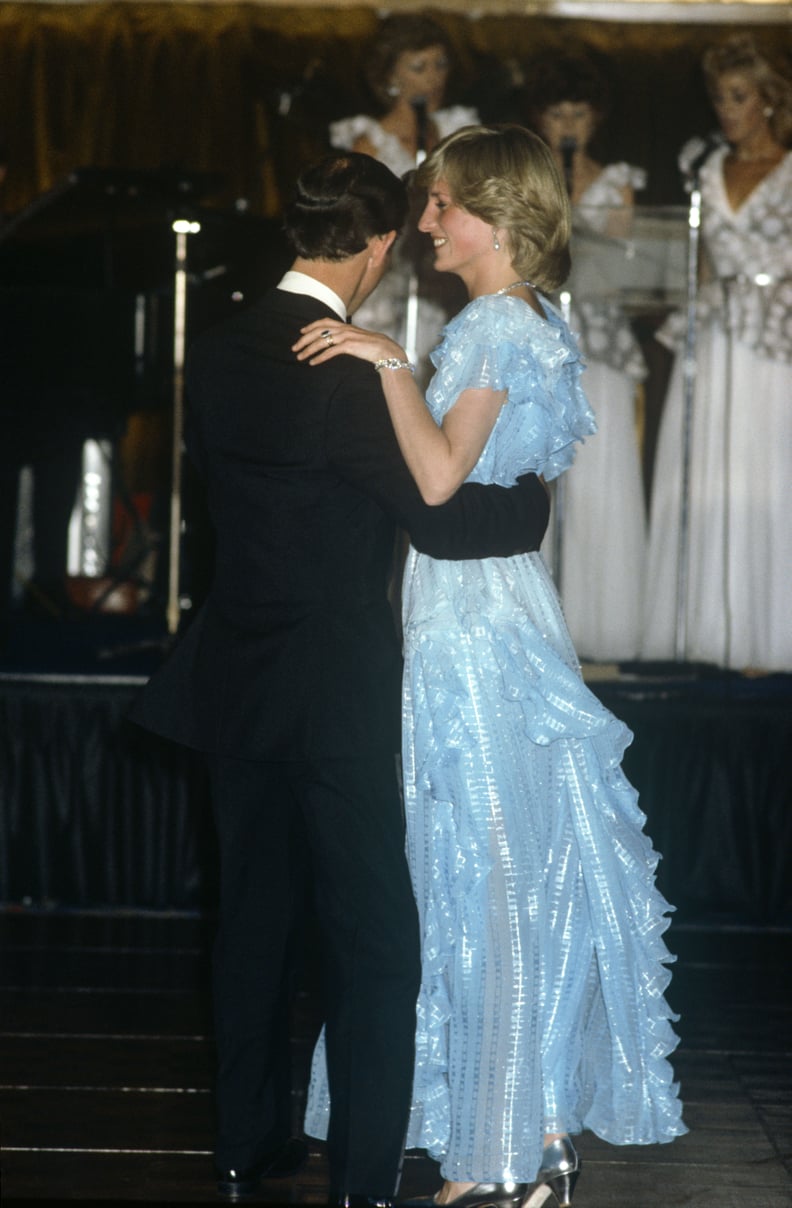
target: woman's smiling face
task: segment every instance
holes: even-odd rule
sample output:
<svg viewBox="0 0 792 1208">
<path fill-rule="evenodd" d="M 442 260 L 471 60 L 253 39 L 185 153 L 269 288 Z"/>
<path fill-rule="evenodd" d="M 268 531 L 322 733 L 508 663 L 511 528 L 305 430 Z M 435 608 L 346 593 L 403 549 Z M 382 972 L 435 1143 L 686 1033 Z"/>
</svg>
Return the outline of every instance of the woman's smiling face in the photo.
<svg viewBox="0 0 792 1208">
<path fill-rule="evenodd" d="M 470 281 L 480 261 L 485 255 L 489 257 L 493 248 L 493 229 L 481 219 L 463 209 L 454 202 L 446 181 L 438 178 L 431 187 L 427 202 L 418 224 L 419 230 L 432 238 L 435 251 L 435 268 L 440 271 L 457 273 L 466 283 Z"/>
</svg>

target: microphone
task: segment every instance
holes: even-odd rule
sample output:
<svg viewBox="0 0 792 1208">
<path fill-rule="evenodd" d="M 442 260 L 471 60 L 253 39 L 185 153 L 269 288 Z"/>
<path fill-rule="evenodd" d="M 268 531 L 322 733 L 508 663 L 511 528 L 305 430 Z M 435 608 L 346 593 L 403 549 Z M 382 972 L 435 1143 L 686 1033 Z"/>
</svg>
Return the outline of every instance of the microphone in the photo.
<svg viewBox="0 0 792 1208">
<path fill-rule="evenodd" d="M 713 130 L 705 138 L 695 137 L 686 142 L 679 153 L 678 160 L 679 168 L 689 181 L 696 180 L 704 164 L 713 152 L 726 141 L 720 130 Z"/>
<path fill-rule="evenodd" d="M 427 148 L 427 135 L 428 119 L 426 98 L 422 96 L 415 96 L 410 102 L 416 118 L 417 150 L 416 161 L 418 165 L 426 158 Z"/>
<path fill-rule="evenodd" d="M 307 65 L 298 82 L 289 87 L 278 90 L 274 94 L 278 116 L 283 117 L 290 117 L 295 100 L 301 99 L 313 82 L 314 77 L 319 69 L 323 66 L 321 59 L 314 58 Z"/>
<path fill-rule="evenodd" d="M 563 164 L 564 176 L 568 194 L 571 196 L 573 189 L 573 158 L 577 148 L 577 140 L 571 136 L 566 136 L 561 139 L 560 148 Z"/>
</svg>

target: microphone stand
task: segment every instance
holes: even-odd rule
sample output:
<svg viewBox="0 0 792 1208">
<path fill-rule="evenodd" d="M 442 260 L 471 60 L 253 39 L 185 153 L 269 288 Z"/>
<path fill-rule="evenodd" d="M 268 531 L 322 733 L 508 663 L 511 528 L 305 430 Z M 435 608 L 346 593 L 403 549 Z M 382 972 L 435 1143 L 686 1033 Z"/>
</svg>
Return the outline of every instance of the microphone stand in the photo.
<svg viewBox="0 0 792 1208">
<path fill-rule="evenodd" d="M 413 259 L 408 284 L 405 330 L 405 349 L 408 361 L 417 364 L 418 287 L 418 273 Z M 414 166 L 419 167 L 425 160 L 427 152 L 427 133 L 428 119 L 426 101 L 421 97 L 411 101 L 416 120 L 417 147 Z"/>
<path fill-rule="evenodd" d="M 564 178 L 568 194 L 571 199 L 573 190 L 573 163 L 574 155 L 577 150 L 577 140 L 573 137 L 567 136 L 562 138 L 560 145 L 563 164 Z"/>
<path fill-rule="evenodd" d="M 701 206 L 700 172 L 707 157 L 706 151 L 689 169 L 688 248 L 686 291 L 687 321 L 686 325 L 683 366 L 683 429 L 682 433 L 680 517 L 677 554 L 677 578 L 675 632 L 675 660 L 682 663 L 685 659 L 687 640 L 687 593 L 689 562 L 689 515 L 691 443 L 696 374 L 698 266 Z"/>
<path fill-rule="evenodd" d="M 174 281 L 173 379 L 172 390 L 173 394 L 171 456 L 171 488 L 169 530 L 169 552 L 166 618 L 168 633 L 172 636 L 177 633 L 182 615 L 181 580 L 182 489 L 184 418 L 184 374 L 187 304 L 187 237 L 200 231 L 200 223 L 183 218 L 172 222 L 172 229 L 176 237 Z"/>
</svg>

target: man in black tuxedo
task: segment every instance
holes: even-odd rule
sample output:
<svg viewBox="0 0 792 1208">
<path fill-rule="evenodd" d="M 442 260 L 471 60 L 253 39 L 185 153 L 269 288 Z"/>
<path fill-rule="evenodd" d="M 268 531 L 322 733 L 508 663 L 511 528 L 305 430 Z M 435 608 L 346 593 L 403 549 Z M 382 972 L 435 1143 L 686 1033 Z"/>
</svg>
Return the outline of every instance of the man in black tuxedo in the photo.
<svg viewBox="0 0 792 1208">
<path fill-rule="evenodd" d="M 332 1195 L 341 1202 L 388 1200 L 397 1187 L 411 1089 L 419 952 L 417 921 L 404 852 L 403 814 L 397 784 L 401 658 L 386 588 L 397 526 L 404 528 L 418 548 L 438 558 L 484 557 L 538 549 L 548 520 L 547 492 L 533 475 L 512 489 L 468 484 L 441 508 L 424 505 L 400 455 L 374 367 L 349 356 L 315 367 L 298 362 L 292 348 L 303 326 L 320 317 L 346 318 L 378 284 L 407 211 L 405 186 L 383 165 L 366 155 L 330 156 L 302 173 L 286 215 L 286 233 L 297 254 L 291 271 L 252 308 L 199 338 L 187 360 L 188 448 L 206 481 L 216 543 L 215 578 L 202 610 L 136 704 L 135 721 L 207 754 L 221 858 L 221 902 L 213 971 L 218 1055 L 216 1160 L 220 1192 L 232 1198 L 255 1191 L 262 1177 L 288 1171 L 294 1156 L 282 1059 L 287 1050 L 288 949 L 295 905 L 295 859 L 302 851 L 310 861 L 324 950 L 326 1037 L 331 1106 L 328 1141 Z"/>
</svg>

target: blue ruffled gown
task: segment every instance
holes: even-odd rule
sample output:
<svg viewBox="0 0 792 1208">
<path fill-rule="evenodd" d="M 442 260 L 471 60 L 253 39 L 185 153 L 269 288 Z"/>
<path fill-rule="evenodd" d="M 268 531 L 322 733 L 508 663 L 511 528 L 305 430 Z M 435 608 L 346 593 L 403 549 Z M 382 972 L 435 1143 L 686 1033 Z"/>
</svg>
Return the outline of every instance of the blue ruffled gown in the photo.
<svg viewBox="0 0 792 1208">
<path fill-rule="evenodd" d="M 551 577 L 540 554 L 462 562 L 438 561 L 410 550 L 405 571 L 403 753 L 409 860 L 421 920 L 423 975 L 417 1010 L 416 1070 L 407 1146 L 427 1149 L 448 1180 L 531 1182 L 540 1166 L 544 1133 L 589 1130 L 617 1145 L 668 1141 L 686 1131 L 668 1056 L 677 1044 L 665 995 L 671 958 L 662 938 L 670 908 L 654 886 L 658 856 L 642 829 L 645 818 L 619 764 L 631 734 L 584 685 Z M 563 320 L 544 298 L 545 320 L 516 297 L 491 295 L 473 300 L 446 328 L 427 401 L 438 423 L 465 387 L 508 388 L 508 399 L 470 479 L 507 484 L 531 469 L 551 480 L 572 463 L 575 442 L 594 430 L 593 416 L 580 387 L 581 358 Z M 315 1052 L 306 1123 L 308 1133 L 325 1136 L 328 1107 L 322 1041 Z"/>
</svg>

